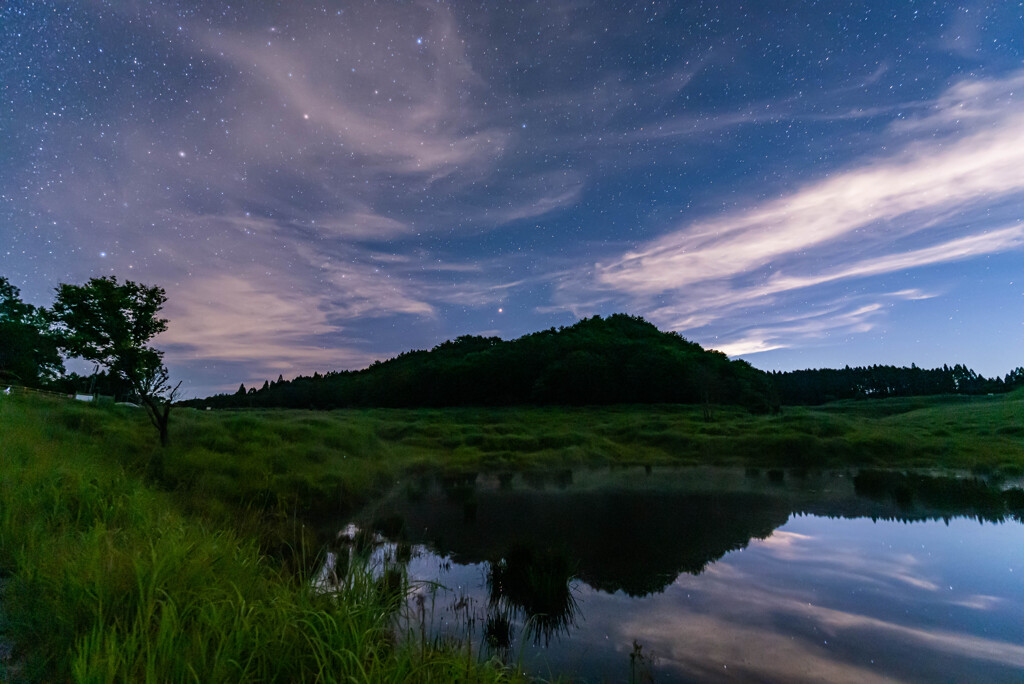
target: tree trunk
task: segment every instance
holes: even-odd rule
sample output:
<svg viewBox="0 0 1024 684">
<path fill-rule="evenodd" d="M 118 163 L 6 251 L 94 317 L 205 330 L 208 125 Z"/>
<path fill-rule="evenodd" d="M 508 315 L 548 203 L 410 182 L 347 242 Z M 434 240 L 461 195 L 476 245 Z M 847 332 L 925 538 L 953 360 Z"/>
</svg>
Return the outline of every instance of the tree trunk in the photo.
<svg viewBox="0 0 1024 684">
<path fill-rule="evenodd" d="M 143 394 L 140 397 L 143 403 L 152 424 L 158 430 L 161 447 L 166 447 L 169 442 L 169 435 L 168 431 L 169 417 L 173 397 L 165 399 Z"/>
<path fill-rule="evenodd" d="M 168 436 L 169 414 L 171 409 L 172 399 L 169 398 L 164 401 L 162 413 L 157 413 L 157 426 L 159 433 L 161 446 L 166 447 L 168 443 Z"/>
</svg>

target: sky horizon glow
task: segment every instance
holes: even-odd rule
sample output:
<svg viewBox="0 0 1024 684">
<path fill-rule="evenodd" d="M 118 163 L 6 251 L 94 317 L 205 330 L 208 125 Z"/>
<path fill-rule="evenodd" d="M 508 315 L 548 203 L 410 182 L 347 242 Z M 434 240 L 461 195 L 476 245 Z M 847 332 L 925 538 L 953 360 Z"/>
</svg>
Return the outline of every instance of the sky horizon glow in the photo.
<svg viewBox="0 0 1024 684">
<path fill-rule="evenodd" d="M 106 274 L 166 288 L 169 330 L 154 341 L 188 396 L 201 396 L 301 374 L 356 368 L 465 334 L 512 337 L 598 315 L 626 312 L 767 370 L 885 364 L 929 367 L 962 363 L 991 378 L 1024 364 L 1024 6 L 1020 3 L 821 2 L 732 4 L 541 2 L 222 3 L 89 0 L 83 3 L 11 2 L 0 6 L 0 271 L 34 304 L 49 306 L 56 286 Z"/>
</svg>

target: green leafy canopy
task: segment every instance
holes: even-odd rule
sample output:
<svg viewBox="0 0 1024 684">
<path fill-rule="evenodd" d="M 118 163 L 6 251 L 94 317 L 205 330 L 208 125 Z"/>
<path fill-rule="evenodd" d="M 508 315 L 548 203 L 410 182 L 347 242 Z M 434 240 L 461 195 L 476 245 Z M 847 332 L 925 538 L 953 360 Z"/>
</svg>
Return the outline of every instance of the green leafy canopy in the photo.
<svg viewBox="0 0 1024 684">
<path fill-rule="evenodd" d="M 156 316 L 166 301 L 165 291 L 157 286 L 148 286 L 129 281 L 120 284 L 114 275 L 90 279 L 85 285 L 61 284 L 57 289 L 57 295 L 52 314 L 55 322 L 62 333 L 61 346 L 68 354 L 101 364 L 113 373 L 136 385 L 162 365 L 162 352 L 147 346 L 149 340 L 167 328 L 167 320 Z"/>
<path fill-rule="evenodd" d="M 37 386 L 60 375 L 64 370 L 56 337 L 50 330 L 45 309 L 35 307 L 22 301 L 19 290 L 4 277 L 0 275 L 0 379 L 30 386 Z"/>
</svg>

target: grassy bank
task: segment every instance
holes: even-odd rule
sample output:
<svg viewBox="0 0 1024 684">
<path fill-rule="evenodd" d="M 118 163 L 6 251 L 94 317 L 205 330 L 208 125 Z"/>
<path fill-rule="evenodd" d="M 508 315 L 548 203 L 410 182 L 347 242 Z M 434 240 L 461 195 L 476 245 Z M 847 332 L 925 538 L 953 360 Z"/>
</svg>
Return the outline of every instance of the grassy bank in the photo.
<svg viewBox="0 0 1024 684">
<path fill-rule="evenodd" d="M 452 650 L 397 645 L 391 628 L 397 597 L 358 573 L 342 601 L 315 595 L 305 582 L 318 550 L 317 521 L 332 531 L 341 519 L 412 472 L 512 472 L 613 464 L 701 464 L 764 466 L 942 467 L 1020 473 L 1024 464 L 1024 392 L 995 397 L 906 399 L 838 403 L 814 409 L 792 408 L 777 416 L 754 416 L 737 409 L 717 408 L 706 422 L 699 407 L 617 407 L 593 409 L 495 409 L 312 411 L 175 411 L 171 421 L 171 447 L 161 450 L 144 416 L 138 410 L 37 397 L 3 397 L 0 408 L 0 572 L 5 578 L 3 636 L 15 646 L 15 674 L 40 681 L 445 681 L 465 679 L 468 666 L 477 682 L 512 676 Z"/>
<path fill-rule="evenodd" d="M 169 491 L 147 484 L 144 464 L 151 454 L 152 435 L 129 409 L 95 407 L 59 401 L 18 398 L 0 402 L 0 569 L 4 582 L 1 634 L 6 655 L 0 665 L 0 681 L 154 682 L 389 681 L 502 681 L 512 676 L 457 650 L 396 644 L 391 621 L 402 597 L 363 573 L 354 573 L 342 598 L 317 595 L 304 581 L 261 553 L 257 539 L 187 510 L 192 493 Z M 223 516 L 232 503 L 209 504 Z"/>
<path fill-rule="evenodd" d="M 842 465 L 907 466 L 995 469 L 1024 467 L 1024 391 L 993 397 L 944 397 L 840 402 L 817 408 L 788 408 L 779 416 L 756 416 L 728 406 L 714 409 L 711 421 L 705 421 L 700 407 L 655 405 L 600 408 L 521 408 L 417 410 L 348 410 L 325 412 L 274 410 L 227 412 L 182 411 L 178 414 L 174 446 L 168 453 L 168 470 L 194 487 L 217 489 L 217 479 L 231 483 L 230 492 L 238 492 L 234 480 L 243 479 L 254 489 L 245 498 L 257 496 L 264 485 L 274 489 L 284 481 L 316 483 L 344 501 L 388 484 L 400 473 L 418 470 L 510 470 L 616 464 L 696 464 L 823 467 Z"/>
</svg>

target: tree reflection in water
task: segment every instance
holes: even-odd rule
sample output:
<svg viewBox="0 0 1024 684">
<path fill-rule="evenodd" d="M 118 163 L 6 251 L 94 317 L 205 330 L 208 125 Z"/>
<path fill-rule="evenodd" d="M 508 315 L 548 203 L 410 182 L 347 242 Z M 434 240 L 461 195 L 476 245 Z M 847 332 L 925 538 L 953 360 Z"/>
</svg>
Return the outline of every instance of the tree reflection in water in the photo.
<svg viewBox="0 0 1024 684">
<path fill-rule="evenodd" d="M 481 657 L 498 656 L 503 662 L 543 663 L 547 657 L 593 673 L 621 662 L 636 679 L 673 648 L 672 637 L 657 632 L 652 621 L 621 622 L 626 614 L 641 615 L 643 606 L 672 606 L 654 610 L 661 620 L 680 615 L 722 627 L 732 613 L 720 616 L 708 601 L 712 588 L 730 582 L 721 572 L 698 584 L 684 575 L 697 576 L 731 552 L 747 548 L 753 539 L 777 539 L 755 548 L 749 559 L 786 560 L 762 567 L 787 592 L 803 590 L 789 580 L 827 587 L 836 574 L 813 575 L 824 563 L 819 555 L 804 568 L 785 544 L 795 539 L 805 548 L 828 548 L 829 536 L 775 535 L 776 529 L 802 516 L 900 521 L 950 520 L 961 516 L 993 523 L 1022 519 L 1024 496 L 1019 480 L 996 477 L 937 477 L 932 473 L 870 469 L 834 471 L 694 468 L 685 470 L 636 468 L 618 470 L 424 477 L 403 485 L 367 512 L 368 528 L 397 543 L 375 551 L 408 568 L 418 592 L 419 637 L 482 645 Z M 854 589 L 868 596 L 900 578 L 927 574 L 926 565 L 891 574 L 903 556 L 882 563 L 883 571 L 874 583 L 841 585 L 824 616 L 845 610 L 843 601 Z M 765 633 L 802 638 L 805 620 L 788 621 L 791 616 L 784 611 Z M 687 622 L 669 623 L 680 634 L 717 644 L 708 632 L 687 633 Z M 385 596 L 399 588 L 397 575 L 383 575 L 378 590 Z M 879 642 L 848 635 L 852 649 L 879 649 Z M 872 609 L 884 618 L 894 598 L 883 596 Z M 702 654 L 685 652 L 672 667 L 691 660 L 703 667 Z M 623 623 L 631 626 L 617 643 L 604 641 Z M 353 534 L 354 548 L 375 547 L 366 535 Z M 836 545 L 855 543 L 842 530 L 854 528 L 837 527 Z M 854 579 L 867 566 L 855 565 L 837 575 Z M 743 629 L 756 631 L 757 612 L 742 621 Z M 722 569 L 740 567 L 740 557 L 735 556 Z M 1001 596 L 998 585 L 981 593 Z M 978 603 L 973 594 L 962 601 L 964 606 Z M 928 556 L 914 562 L 932 562 L 932 546 Z M 784 566 L 778 578 L 769 572 Z M 724 599 L 733 613 L 740 608 Z M 702 586 L 704 595 L 688 591 Z"/>
<path fill-rule="evenodd" d="M 536 644 L 548 645 L 553 637 L 561 633 L 568 634 L 575 623 L 577 607 L 573 592 L 574 567 L 566 554 L 519 544 L 513 546 L 498 560 L 490 563 L 487 578 L 489 601 L 496 629 L 502 619 L 508 622 L 508 617 L 518 612 L 524 617 L 526 635 Z"/>
</svg>

